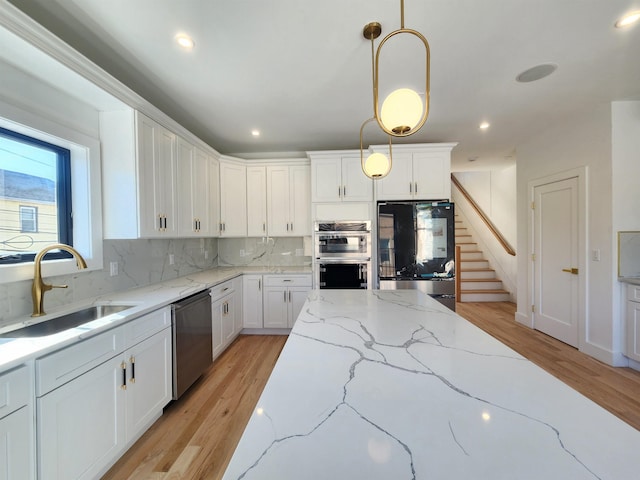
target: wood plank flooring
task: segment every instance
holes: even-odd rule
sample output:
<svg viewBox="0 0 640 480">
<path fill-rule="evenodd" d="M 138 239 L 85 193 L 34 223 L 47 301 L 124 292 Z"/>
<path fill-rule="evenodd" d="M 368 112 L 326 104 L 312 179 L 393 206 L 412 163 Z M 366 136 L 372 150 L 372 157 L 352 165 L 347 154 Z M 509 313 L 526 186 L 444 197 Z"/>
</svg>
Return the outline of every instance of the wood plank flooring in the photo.
<svg viewBox="0 0 640 480">
<path fill-rule="evenodd" d="M 102 479 L 162 480 L 175 479 L 218 479 L 222 476 L 275 363 L 286 340 L 285 336 L 253 336 L 241 335 L 217 360 L 198 383 L 178 401 L 168 405 L 164 414 L 112 468 Z M 629 369 L 609 367 L 563 343 L 514 322 L 515 305 L 510 303 L 457 303 L 459 314 L 633 426 L 640 430 L 640 372 Z"/>
</svg>

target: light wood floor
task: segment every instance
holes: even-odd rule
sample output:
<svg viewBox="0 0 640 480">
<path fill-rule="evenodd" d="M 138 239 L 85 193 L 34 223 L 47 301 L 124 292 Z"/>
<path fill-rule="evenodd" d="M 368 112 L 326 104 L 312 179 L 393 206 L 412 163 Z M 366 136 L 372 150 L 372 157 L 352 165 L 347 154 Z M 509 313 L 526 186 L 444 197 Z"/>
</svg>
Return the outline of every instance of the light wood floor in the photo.
<svg viewBox="0 0 640 480">
<path fill-rule="evenodd" d="M 102 479 L 162 480 L 171 479 L 217 479 L 221 477 L 286 340 L 286 336 L 253 336 L 241 335 L 212 366 L 199 382 L 178 401 L 170 404 L 163 415 Z M 515 307 L 512 303 L 457 303 L 458 313 L 636 428 L 640 430 L 640 373 L 630 369 L 609 367 L 548 336 L 520 325 L 514 321 Z"/>
</svg>

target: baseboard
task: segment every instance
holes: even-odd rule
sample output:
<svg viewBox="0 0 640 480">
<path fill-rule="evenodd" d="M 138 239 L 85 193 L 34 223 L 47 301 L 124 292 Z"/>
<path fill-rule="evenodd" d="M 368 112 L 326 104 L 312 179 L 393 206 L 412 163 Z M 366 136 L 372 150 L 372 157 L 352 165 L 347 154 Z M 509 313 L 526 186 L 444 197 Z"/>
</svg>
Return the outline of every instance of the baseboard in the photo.
<svg viewBox="0 0 640 480">
<path fill-rule="evenodd" d="M 525 326 L 529 328 L 533 328 L 532 319 L 528 316 L 520 312 L 516 312 L 515 315 L 515 320 L 516 322 Z"/>
<path fill-rule="evenodd" d="M 629 366 L 629 360 L 621 351 L 611 351 L 599 346 L 586 342 L 581 344 L 579 350 L 584 353 L 608 365 L 616 367 L 625 367 Z"/>
<path fill-rule="evenodd" d="M 631 368 L 635 370 L 640 371 L 640 362 L 638 362 L 632 359 L 628 359 L 629 364 L 629 368 Z"/>
</svg>

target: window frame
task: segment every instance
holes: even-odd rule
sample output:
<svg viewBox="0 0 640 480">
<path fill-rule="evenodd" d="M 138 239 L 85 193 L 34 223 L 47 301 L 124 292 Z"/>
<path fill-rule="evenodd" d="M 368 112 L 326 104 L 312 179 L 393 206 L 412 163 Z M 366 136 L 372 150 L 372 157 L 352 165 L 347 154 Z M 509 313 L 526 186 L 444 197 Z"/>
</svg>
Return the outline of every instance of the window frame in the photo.
<svg viewBox="0 0 640 480">
<path fill-rule="evenodd" d="M 20 233 L 38 233 L 38 207 L 31 205 L 19 205 L 19 215 L 20 229 Z M 32 229 L 25 229 L 25 220 L 26 215 L 23 213 L 29 210 L 32 217 L 33 227 Z"/>
<path fill-rule="evenodd" d="M 56 154 L 56 187 L 57 225 L 58 237 L 57 242 L 73 246 L 73 237 L 71 175 L 71 154 L 70 149 L 0 126 L 0 135 L 13 140 L 51 151 Z M 0 265 L 33 262 L 37 252 L 24 253 L 18 251 L 4 258 L 0 257 Z M 60 250 L 47 253 L 47 259 L 51 260 L 55 259 L 72 258 L 68 252 Z M 35 232 L 38 232 L 37 207 L 31 206 L 23 206 L 35 209 L 36 215 L 34 222 L 36 227 Z M 21 231 L 23 233 L 21 212 L 23 208 L 22 204 L 19 208 Z"/>
</svg>

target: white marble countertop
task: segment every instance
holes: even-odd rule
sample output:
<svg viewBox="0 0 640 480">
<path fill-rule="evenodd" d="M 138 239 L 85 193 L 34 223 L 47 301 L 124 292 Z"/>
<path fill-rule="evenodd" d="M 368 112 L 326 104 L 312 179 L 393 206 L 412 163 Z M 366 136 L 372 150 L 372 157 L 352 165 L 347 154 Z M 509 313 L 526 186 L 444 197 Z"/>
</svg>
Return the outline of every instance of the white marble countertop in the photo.
<svg viewBox="0 0 640 480">
<path fill-rule="evenodd" d="M 83 301 L 67 305 L 63 308 L 53 309 L 46 315 L 35 319 L 31 317 L 18 318 L 13 322 L 0 328 L 0 334 L 35 323 L 46 321 L 72 311 L 96 304 L 122 304 L 133 305 L 133 308 L 55 334 L 42 337 L 18 338 L 0 338 L 0 374 L 31 359 L 39 357 L 112 328 L 183 298 L 243 274 L 311 274 L 311 267 L 277 266 L 275 267 L 220 267 L 155 284 L 126 291 L 117 292 L 87 299 Z"/>
<path fill-rule="evenodd" d="M 284 348 L 223 478 L 227 479 L 395 479 L 572 479 L 640 479 L 640 432 L 619 419 L 434 300 L 417 291 L 312 290 Z"/>
</svg>

